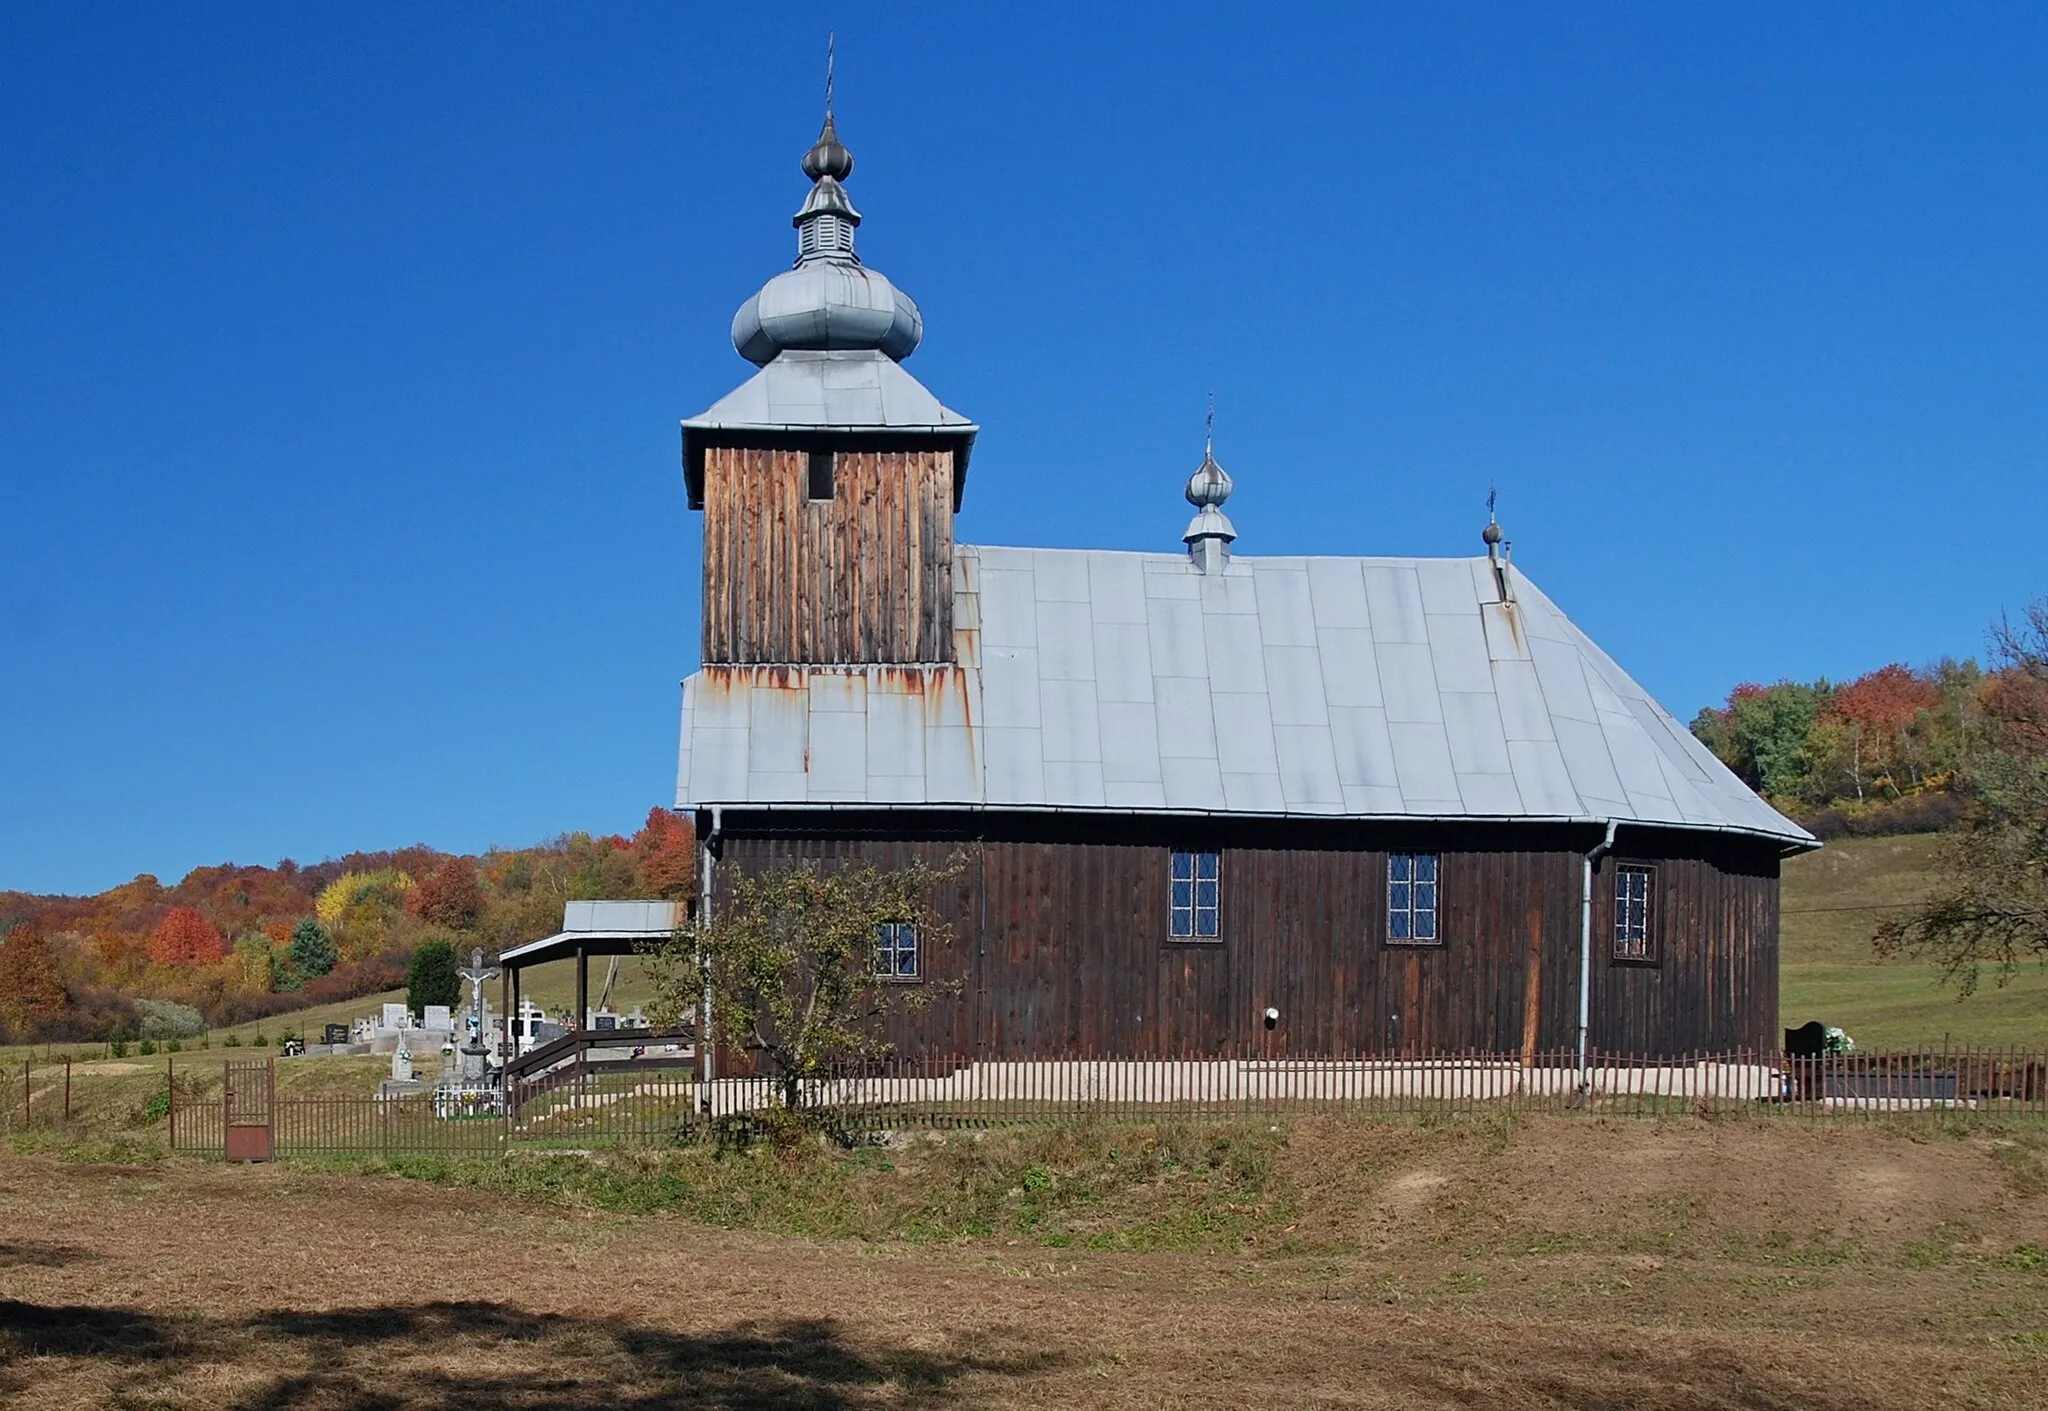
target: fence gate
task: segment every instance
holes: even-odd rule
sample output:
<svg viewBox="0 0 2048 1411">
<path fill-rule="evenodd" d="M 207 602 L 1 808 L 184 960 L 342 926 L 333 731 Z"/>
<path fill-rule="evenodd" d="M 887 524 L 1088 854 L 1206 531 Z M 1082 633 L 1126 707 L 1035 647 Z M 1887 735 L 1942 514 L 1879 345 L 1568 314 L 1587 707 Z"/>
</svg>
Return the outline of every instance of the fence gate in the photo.
<svg viewBox="0 0 2048 1411">
<path fill-rule="evenodd" d="M 275 1157 L 275 1059 L 224 1061 L 223 1113 L 225 1157 L 227 1161 L 268 1162 Z"/>
</svg>

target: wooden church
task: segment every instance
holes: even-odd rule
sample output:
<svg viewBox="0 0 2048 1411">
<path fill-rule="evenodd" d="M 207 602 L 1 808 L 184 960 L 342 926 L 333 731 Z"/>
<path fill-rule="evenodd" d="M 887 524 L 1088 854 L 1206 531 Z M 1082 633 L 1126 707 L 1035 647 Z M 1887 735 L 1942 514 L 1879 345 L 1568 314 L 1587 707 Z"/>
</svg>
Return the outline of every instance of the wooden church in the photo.
<svg viewBox="0 0 2048 1411">
<path fill-rule="evenodd" d="M 902 1053 L 976 1058 L 1449 1051 L 1662 1054 L 1777 1046 L 1779 860 L 1817 843 L 1748 790 L 1507 560 L 1490 525 L 1483 556 L 1461 559 L 1236 556 L 1224 506 L 1232 481 L 1210 455 L 1187 484 L 1194 512 L 1179 553 L 976 547 L 953 539 L 978 426 L 942 404 L 901 366 L 923 336 L 916 303 L 854 253 L 858 215 L 844 188 L 854 164 L 829 115 L 801 165 L 813 186 L 796 217 L 798 259 L 741 307 L 731 333 L 754 376 L 681 428 L 688 503 L 704 515 L 702 668 L 684 683 L 677 805 L 694 813 L 714 908 L 731 873 L 801 859 L 968 860 L 942 904 L 950 939 L 893 929 L 877 949 L 877 972 L 891 984 L 953 983 L 894 1034 Z"/>
</svg>

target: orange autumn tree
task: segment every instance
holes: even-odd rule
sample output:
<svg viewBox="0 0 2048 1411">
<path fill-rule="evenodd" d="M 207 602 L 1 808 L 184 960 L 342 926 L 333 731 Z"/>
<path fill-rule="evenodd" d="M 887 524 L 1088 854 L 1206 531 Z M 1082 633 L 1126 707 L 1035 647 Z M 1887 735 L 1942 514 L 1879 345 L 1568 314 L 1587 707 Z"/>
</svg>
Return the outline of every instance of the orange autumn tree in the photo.
<svg viewBox="0 0 2048 1411">
<path fill-rule="evenodd" d="M 183 906 L 173 908 L 151 934 L 150 959 L 155 964 L 168 967 L 190 968 L 218 961 L 227 953 L 226 942 L 221 933 L 196 910 Z"/>
<path fill-rule="evenodd" d="M 651 810 L 642 828 L 631 842 L 638 858 L 642 882 L 654 895 L 667 899 L 685 899 L 693 894 L 696 866 L 694 829 L 690 821 L 674 811 L 656 806 Z"/>
<path fill-rule="evenodd" d="M 63 1016 L 68 1001 L 46 938 L 34 924 L 23 924 L 0 936 L 0 1028 L 15 1042 L 29 1042 L 43 1025 Z"/>
<path fill-rule="evenodd" d="M 432 925 L 468 932 L 475 927 L 485 905 L 485 899 L 475 860 L 466 856 L 454 856 L 421 877 L 405 895 L 405 908 L 413 916 Z"/>
</svg>

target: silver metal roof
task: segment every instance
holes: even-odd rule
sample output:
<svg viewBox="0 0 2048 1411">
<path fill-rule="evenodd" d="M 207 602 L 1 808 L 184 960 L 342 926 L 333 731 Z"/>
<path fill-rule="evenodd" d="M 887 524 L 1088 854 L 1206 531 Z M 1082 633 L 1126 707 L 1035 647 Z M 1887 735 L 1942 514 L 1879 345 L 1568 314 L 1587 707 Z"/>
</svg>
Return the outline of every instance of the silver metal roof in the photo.
<svg viewBox="0 0 2048 1411">
<path fill-rule="evenodd" d="M 880 350 L 793 350 L 784 352 L 707 410 L 682 422 L 685 475 L 692 507 L 702 507 L 702 449 L 725 434 L 747 433 L 757 441 L 761 434 L 868 434 L 936 437 L 955 447 L 956 500 L 978 425 L 944 405 L 914 377 Z"/>
<path fill-rule="evenodd" d="M 1232 558 L 1222 572 L 1202 573 L 1183 555 L 960 546 L 955 559 L 957 666 L 708 666 L 684 682 L 678 806 L 908 806 L 1418 819 L 1524 819 L 1634 823 L 1751 834 L 1803 849 L 1814 839 L 1759 799 L 1517 571 L 1506 603 L 1488 559 Z"/>
</svg>

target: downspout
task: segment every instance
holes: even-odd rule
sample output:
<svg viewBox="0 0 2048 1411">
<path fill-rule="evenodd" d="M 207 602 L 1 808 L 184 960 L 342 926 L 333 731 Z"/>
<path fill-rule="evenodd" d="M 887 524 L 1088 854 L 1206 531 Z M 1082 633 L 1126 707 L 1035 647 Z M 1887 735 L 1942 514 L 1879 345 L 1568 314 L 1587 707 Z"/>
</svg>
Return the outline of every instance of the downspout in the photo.
<svg viewBox="0 0 2048 1411">
<path fill-rule="evenodd" d="M 710 1112 L 711 1094 L 710 1086 L 715 1076 L 715 1053 L 712 1036 L 712 1011 L 713 997 L 708 966 L 705 962 L 704 937 L 712 918 L 712 897 L 714 881 L 714 852 L 722 827 L 722 806 L 714 804 L 710 807 L 711 826 L 701 845 L 697 922 L 700 970 L 704 976 L 698 1039 L 700 1066 L 704 1088 L 703 1106 L 706 1112 Z"/>
<path fill-rule="evenodd" d="M 1579 1076 L 1578 1091 L 1582 1094 L 1587 1090 L 1591 1009 L 1590 989 L 1591 975 L 1593 878 L 1596 863 L 1612 850 L 1618 821 L 1609 819 L 1603 840 L 1582 856 L 1581 920 L 1581 946 L 1579 988 L 1579 1012 L 1577 1057 Z"/>
</svg>

